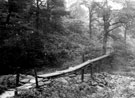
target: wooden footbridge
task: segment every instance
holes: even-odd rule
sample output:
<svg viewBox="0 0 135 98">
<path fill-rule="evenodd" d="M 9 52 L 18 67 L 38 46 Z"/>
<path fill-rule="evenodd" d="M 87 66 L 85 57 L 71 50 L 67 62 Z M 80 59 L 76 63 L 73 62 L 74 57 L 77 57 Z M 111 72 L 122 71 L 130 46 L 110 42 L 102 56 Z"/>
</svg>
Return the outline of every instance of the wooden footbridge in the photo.
<svg viewBox="0 0 135 98">
<path fill-rule="evenodd" d="M 107 53 L 109 54 L 106 54 L 102 56 L 95 58 L 91 60 L 88 60 L 84 62 L 81 64 L 77 65 L 73 67 L 69 67 L 68 69 L 63 70 L 50 73 L 39 75 L 36 74 L 36 71 L 35 73 L 36 87 L 40 87 L 38 85 L 38 78 L 45 78 L 43 79 L 47 78 L 45 79 L 55 78 L 63 76 L 67 74 L 70 75 L 68 74 L 72 74 L 78 71 L 81 71 L 81 79 L 83 82 L 84 78 L 85 69 L 90 66 L 92 69 L 91 65 L 92 67 L 92 63 L 99 61 L 106 58 L 110 57 L 112 53 Z M 92 70 L 91 72 L 91 77 L 92 75 Z"/>
<path fill-rule="evenodd" d="M 77 72 L 81 72 L 81 79 L 83 83 L 84 79 L 84 74 L 86 73 L 85 70 L 86 69 L 89 67 L 90 67 L 90 71 L 91 77 L 92 79 L 92 75 L 93 71 L 92 70 L 93 66 L 92 68 L 93 63 L 99 62 L 107 58 L 107 60 L 110 56 L 111 58 L 112 53 L 113 52 L 109 53 L 108 53 L 99 57 L 95 58 L 91 60 L 84 61 L 84 55 L 83 58 L 83 63 L 80 64 L 73 67 L 69 67 L 68 69 L 63 70 L 50 73 L 39 75 L 38 76 L 36 70 L 34 70 L 35 75 L 34 73 L 35 80 L 33 77 L 32 81 L 34 82 L 24 84 L 24 85 L 18 87 L 18 86 L 16 87 L 15 94 L 17 94 L 18 89 L 28 89 L 32 88 L 36 86 L 36 88 L 37 88 L 41 87 L 39 85 L 41 81 L 41 80 L 45 79 L 45 80 L 61 77 L 66 75 L 70 75 L 75 73 Z M 99 67 L 101 66 L 99 65 L 98 65 Z M 109 63 L 111 63 L 110 61 Z"/>
</svg>

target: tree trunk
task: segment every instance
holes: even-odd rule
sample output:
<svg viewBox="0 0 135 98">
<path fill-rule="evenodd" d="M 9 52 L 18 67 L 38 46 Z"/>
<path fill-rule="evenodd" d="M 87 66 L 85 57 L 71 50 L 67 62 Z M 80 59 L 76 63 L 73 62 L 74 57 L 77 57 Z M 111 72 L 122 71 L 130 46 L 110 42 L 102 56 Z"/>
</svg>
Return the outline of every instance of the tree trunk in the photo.
<svg viewBox="0 0 135 98">
<path fill-rule="evenodd" d="M 125 46 L 125 50 L 126 50 L 126 46 L 127 34 L 127 28 L 125 28 L 124 35 Z"/>
<path fill-rule="evenodd" d="M 103 55 L 106 54 L 107 50 L 106 51 L 107 47 L 107 40 L 108 34 L 109 33 L 105 32 L 103 40 Z"/>
<path fill-rule="evenodd" d="M 92 15 L 91 8 L 89 8 L 89 27 L 90 39 L 92 38 Z"/>
<path fill-rule="evenodd" d="M 11 14 L 10 12 L 7 16 L 6 21 L 7 24 L 9 24 Z"/>
<path fill-rule="evenodd" d="M 49 5 L 49 0 L 47 0 L 47 22 L 50 23 L 50 16 L 51 18 L 50 9 L 50 5 L 49 7 L 50 3 Z"/>
<path fill-rule="evenodd" d="M 107 42 L 109 30 L 110 23 L 107 21 L 109 20 L 107 16 L 105 16 L 107 15 L 103 16 L 104 26 L 104 30 L 103 43 L 103 55 L 106 54 L 107 50 Z"/>
<path fill-rule="evenodd" d="M 6 18 L 6 23 L 8 24 L 10 20 L 11 14 L 12 12 L 10 8 L 11 5 L 10 5 L 12 2 L 12 0 L 8 0 L 8 14 Z"/>
<path fill-rule="evenodd" d="M 36 28 L 38 32 L 39 26 L 39 0 L 37 0 L 36 4 L 37 8 L 36 15 Z"/>
<path fill-rule="evenodd" d="M 124 35 L 125 47 L 125 53 L 127 53 L 127 45 L 126 47 L 127 43 L 127 29 L 128 31 L 127 25 L 125 28 Z M 125 56 L 125 61 L 128 61 L 128 59 L 126 55 Z"/>
</svg>

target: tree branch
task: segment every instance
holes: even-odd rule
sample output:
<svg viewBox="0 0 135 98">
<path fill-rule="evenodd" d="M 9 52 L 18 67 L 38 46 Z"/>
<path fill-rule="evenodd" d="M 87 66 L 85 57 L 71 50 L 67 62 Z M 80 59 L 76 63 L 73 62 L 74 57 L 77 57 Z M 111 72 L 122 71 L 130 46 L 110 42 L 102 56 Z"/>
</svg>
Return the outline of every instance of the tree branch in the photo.
<svg viewBox="0 0 135 98">
<path fill-rule="evenodd" d="M 117 21 L 119 22 L 112 23 L 111 26 L 121 23 L 123 22 Z"/>
<path fill-rule="evenodd" d="M 118 26 L 117 26 L 109 30 L 108 31 L 108 32 L 112 31 L 117 28 L 121 27 L 121 25 L 120 25 Z"/>
</svg>

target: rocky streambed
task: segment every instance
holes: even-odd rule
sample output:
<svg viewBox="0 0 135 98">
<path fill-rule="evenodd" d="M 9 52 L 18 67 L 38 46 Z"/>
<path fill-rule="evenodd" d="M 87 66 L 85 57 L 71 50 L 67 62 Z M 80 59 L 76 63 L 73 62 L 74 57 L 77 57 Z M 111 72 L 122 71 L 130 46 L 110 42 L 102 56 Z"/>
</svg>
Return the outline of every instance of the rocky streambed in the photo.
<svg viewBox="0 0 135 98">
<path fill-rule="evenodd" d="M 99 74 L 94 74 L 93 78 L 92 80 L 90 74 L 85 74 L 84 82 L 81 81 L 81 76 L 79 75 L 74 75 L 62 77 L 50 80 L 40 79 L 39 85 L 40 85 L 43 92 L 41 91 L 43 95 L 44 96 L 48 96 L 47 98 L 86 98 L 135 98 L 135 78 L 133 77 L 116 74 L 101 73 Z M 29 75 L 29 77 L 25 77 L 20 81 L 24 83 L 25 84 L 19 87 L 18 88 L 21 92 L 26 93 L 30 91 L 28 89 L 32 90 L 35 85 L 35 82 L 34 77 L 31 77 L 31 79 Z M 11 91 L 7 91 L 0 96 L 0 98 L 8 98 L 14 96 L 14 91 L 16 90 L 9 90 Z M 40 98 L 38 97 L 32 97 L 35 98 Z"/>
</svg>

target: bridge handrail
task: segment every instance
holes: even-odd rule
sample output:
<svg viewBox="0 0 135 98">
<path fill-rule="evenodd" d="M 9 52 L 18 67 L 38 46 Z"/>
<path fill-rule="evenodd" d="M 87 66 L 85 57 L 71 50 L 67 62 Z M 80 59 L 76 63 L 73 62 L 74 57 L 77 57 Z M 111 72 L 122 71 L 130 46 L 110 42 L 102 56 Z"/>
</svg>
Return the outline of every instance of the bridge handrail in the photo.
<svg viewBox="0 0 135 98">
<path fill-rule="evenodd" d="M 69 73 L 82 69 L 85 67 L 89 66 L 89 64 L 94 63 L 92 62 L 98 61 L 105 58 L 110 56 L 111 54 L 112 53 L 107 53 L 109 54 L 106 54 L 102 56 L 95 58 L 91 60 L 88 60 L 81 64 L 77 65 L 73 67 L 68 67 L 70 68 L 60 71 L 58 71 L 50 73 L 39 75 L 36 77 L 41 78 L 48 78 L 55 77 Z"/>
</svg>

